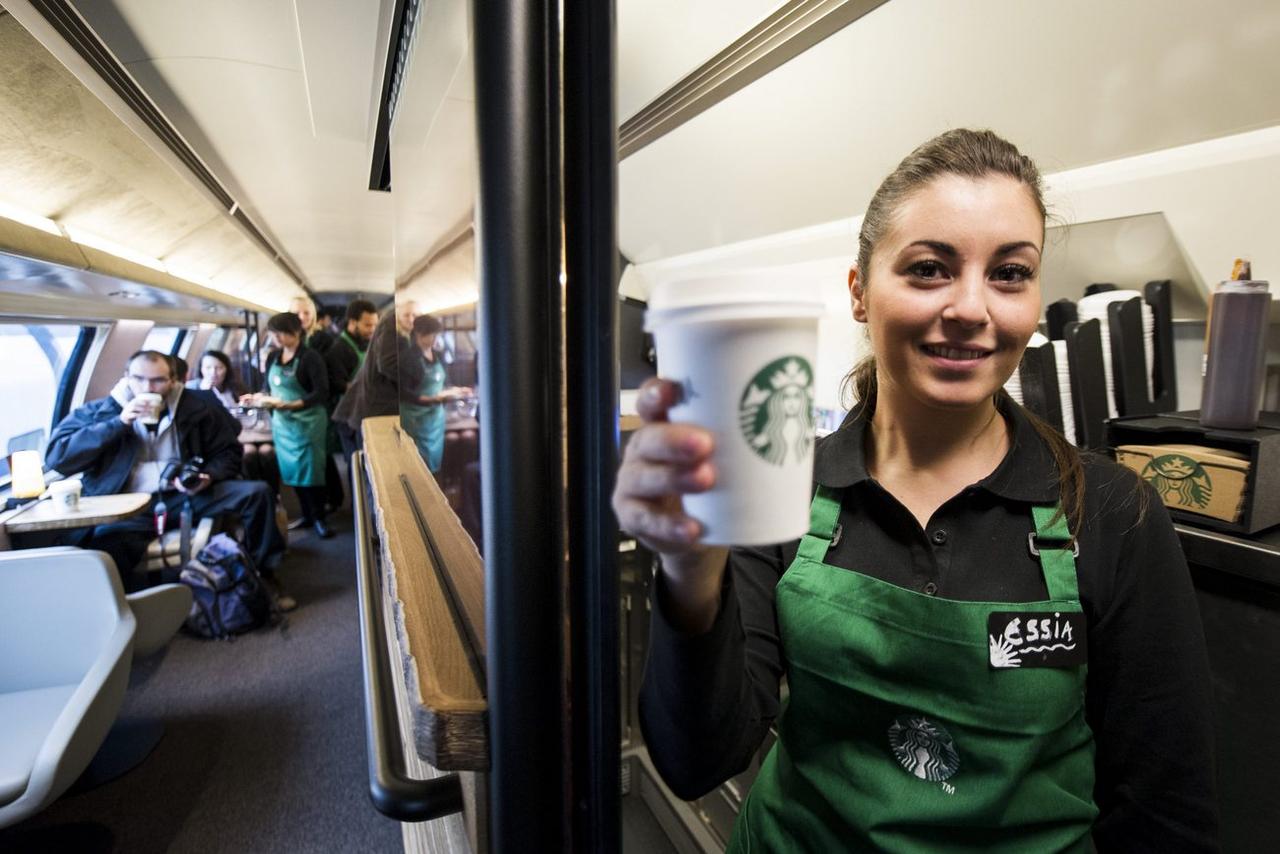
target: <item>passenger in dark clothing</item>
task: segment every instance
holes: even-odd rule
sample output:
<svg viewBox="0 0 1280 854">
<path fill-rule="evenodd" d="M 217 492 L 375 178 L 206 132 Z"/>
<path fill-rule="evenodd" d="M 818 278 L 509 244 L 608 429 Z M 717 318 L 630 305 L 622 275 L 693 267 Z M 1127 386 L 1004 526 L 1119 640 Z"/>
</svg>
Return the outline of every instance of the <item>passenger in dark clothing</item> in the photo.
<svg viewBox="0 0 1280 854">
<path fill-rule="evenodd" d="M 109 396 L 78 407 L 55 427 L 46 450 L 46 465 L 65 475 L 83 473 L 82 488 L 86 496 L 140 491 L 154 494 L 145 512 L 118 522 L 69 532 L 61 542 L 106 551 L 113 559 L 127 587 L 141 586 L 132 574 L 156 533 L 155 506 L 162 497 L 169 510 L 165 524 L 169 529 L 177 524 L 182 501 L 190 501 L 194 518 L 232 511 L 240 517 L 250 554 L 264 574 L 271 574 L 286 546 L 274 522 L 273 497 L 263 482 L 238 480 L 241 462 L 238 421 L 206 393 L 190 393 L 174 381 L 170 359 L 157 351 L 141 351 L 130 358 L 125 378 Z M 169 463 L 190 461 L 197 457 L 203 458 L 201 482 L 189 490 L 173 479 L 161 480 Z M 136 396 L 149 392 L 164 398 L 158 423 L 148 425 L 146 406 Z"/>
<path fill-rule="evenodd" d="M 199 377 L 186 383 L 188 391 L 199 391 L 210 395 L 230 411 L 243 411 L 239 404 L 244 392 L 233 370 L 231 360 L 224 352 L 209 349 L 201 356 Z M 272 443 L 268 441 L 249 441 L 242 444 L 243 452 L 242 473 L 247 480 L 264 480 L 271 489 L 273 495 L 278 495 L 280 490 L 280 478 Z M 241 428 L 257 426 L 251 419 L 247 424 L 241 421 Z"/>
<path fill-rule="evenodd" d="M 330 395 L 329 411 L 331 418 L 352 380 L 365 361 L 378 320 L 376 305 L 367 300 L 357 299 L 348 304 L 345 321 L 345 330 L 336 343 L 324 354 L 329 377 Z M 349 469 L 355 448 L 354 431 L 344 422 L 333 420 L 332 424 L 339 441 Z"/>
<path fill-rule="evenodd" d="M 353 447 L 360 447 L 360 422 L 367 417 L 390 415 L 398 415 L 401 400 L 412 402 L 413 396 L 404 390 L 416 388 L 422 380 L 422 362 L 408 336 L 417 313 L 415 304 L 410 300 L 398 301 L 395 312 L 388 312 L 379 322 L 373 334 L 365 361 L 349 385 L 333 416 L 334 420 L 347 426 Z"/>
</svg>

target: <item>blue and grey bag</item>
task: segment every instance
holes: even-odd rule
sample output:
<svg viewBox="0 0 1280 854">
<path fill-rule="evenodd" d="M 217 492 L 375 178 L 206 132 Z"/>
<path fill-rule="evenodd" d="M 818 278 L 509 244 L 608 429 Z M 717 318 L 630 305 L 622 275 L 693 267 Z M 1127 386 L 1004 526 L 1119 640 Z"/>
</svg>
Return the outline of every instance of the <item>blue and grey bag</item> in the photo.
<svg viewBox="0 0 1280 854">
<path fill-rule="evenodd" d="M 179 581 L 192 589 L 193 599 L 190 613 L 184 624 L 189 633 L 206 638 L 226 638 L 255 629 L 267 622 L 274 610 L 274 604 L 265 584 L 241 544 L 224 532 L 213 537 L 194 559 L 189 561 L 180 573 Z"/>
</svg>

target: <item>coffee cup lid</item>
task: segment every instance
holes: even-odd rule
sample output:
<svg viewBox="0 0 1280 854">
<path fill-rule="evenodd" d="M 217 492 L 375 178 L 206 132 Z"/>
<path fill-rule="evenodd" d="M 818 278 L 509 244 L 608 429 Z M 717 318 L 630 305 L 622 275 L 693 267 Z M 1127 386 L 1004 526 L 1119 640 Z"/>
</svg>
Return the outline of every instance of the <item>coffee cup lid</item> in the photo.
<svg viewBox="0 0 1280 854">
<path fill-rule="evenodd" d="M 646 326 L 691 313 L 704 314 L 712 310 L 718 318 L 730 318 L 740 313 L 744 317 L 819 317 L 824 313 L 825 304 L 813 283 L 798 279 L 785 269 L 766 268 L 665 281 L 655 286 L 650 295 Z"/>
</svg>

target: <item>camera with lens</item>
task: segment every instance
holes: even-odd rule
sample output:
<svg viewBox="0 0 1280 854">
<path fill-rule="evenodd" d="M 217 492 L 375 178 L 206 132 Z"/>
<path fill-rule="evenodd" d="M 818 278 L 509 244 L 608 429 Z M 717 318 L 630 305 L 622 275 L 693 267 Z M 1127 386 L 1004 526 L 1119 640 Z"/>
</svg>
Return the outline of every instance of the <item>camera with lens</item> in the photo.
<svg viewBox="0 0 1280 854">
<path fill-rule="evenodd" d="M 196 456 L 185 461 L 173 460 L 166 465 L 161 474 L 162 489 L 167 487 L 176 480 L 186 489 L 191 490 L 200 485 L 204 466 L 204 461 L 202 457 Z"/>
</svg>

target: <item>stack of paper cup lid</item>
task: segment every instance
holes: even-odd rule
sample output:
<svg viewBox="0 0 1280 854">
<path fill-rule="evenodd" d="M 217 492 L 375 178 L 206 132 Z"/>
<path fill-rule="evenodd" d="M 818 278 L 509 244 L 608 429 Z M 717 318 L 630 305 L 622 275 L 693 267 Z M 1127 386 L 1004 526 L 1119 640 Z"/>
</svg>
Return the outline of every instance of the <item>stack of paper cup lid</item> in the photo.
<svg viewBox="0 0 1280 854">
<path fill-rule="evenodd" d="M 1054 350 L 1055 364 L 1063 423 L 1063 434 L 1074 444 L 1078 444 L 1075 430 L 1071 380 L 1065 340 L 1057 340 L 1052 342 Z M 1020 404 L 1024 404 L 1019 371 L 1015 371 L 1004 387 L 1011 397 Z M 1028 349 L 1041 346 L 1051 342 L 1037 331 L 1028 342 Z"/>
<path fill-rule="evenodd" d="M 1020 366 L 1012 374 L 1004 386 L 1005 391 L 1018 403 L 1023 404 L 1024 402 L 1021 387 Z M 1027 350 L 1048 344 L 1048 340 L 1042 333 L 1034 332 L 1027 345 Z"/>
<path fill-rule="evenodd" d="M 1063 433 L 1069 441 L 1075 444 L 1079 444 L 1075 428 L 1071 378 L 1067 353 L 1067 342 L 1063 340 L 1054 340 L 1053 345 L 1054 349 L 1063 425 Z"/>
<path fill-rule="evenodd" d="M 1121 289 L 1093 294 L 1084 297 L 1077 303 L 1078 321 L 1083 322 L 1094 319 L 1099 320 L 1109 417 L 1116 417 L 1118 413 L 1115 401 L 1115 393 L 1109 325 L 1108 306 L 1114 302 L 1123 302 L 1142 295 L 1138 291 Z M 1153 393 L 1151 371 L 1154 353 L 1154 319 L 1150 306 L 1142 301 L 1142 314 L 1143 342 L 1147 368 L 1146 375 L 1148 396 Z"/>
</svg>

